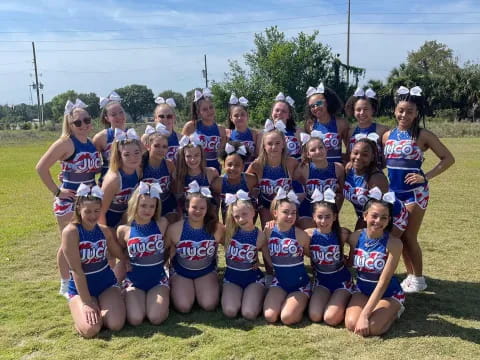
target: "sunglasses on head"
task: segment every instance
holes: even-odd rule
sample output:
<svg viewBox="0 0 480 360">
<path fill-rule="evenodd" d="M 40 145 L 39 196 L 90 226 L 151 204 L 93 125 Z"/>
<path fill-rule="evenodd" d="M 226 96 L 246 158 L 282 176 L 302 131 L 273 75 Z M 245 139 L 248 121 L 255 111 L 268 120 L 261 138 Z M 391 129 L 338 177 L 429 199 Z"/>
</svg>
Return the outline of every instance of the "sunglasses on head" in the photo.
<svg viewBox="0 0 480 360">
<path fill-rule="evenodd" d="M 324 106 L 325 102 L 322 100 L 320 100 L 314 103 L 309 105 L 310 108 L 312 109 L 316 107 L 320 107 Z"/>
<path fill-rule="evenodd" d="M 81 127 L 82 123 L 82 122 L 87 125 L 91 123 L 91 117 L 84 117 L 86 118 L 76 120 L 71 122 L 75 127 Z"/>
<path fill-rule="evenodd" d="M 159 114 L 158 117 L 162 119 L 171 119 L 173 118 L 173 114 L 169 114 L 165 115 L 163 114 Z"/>
</svg>

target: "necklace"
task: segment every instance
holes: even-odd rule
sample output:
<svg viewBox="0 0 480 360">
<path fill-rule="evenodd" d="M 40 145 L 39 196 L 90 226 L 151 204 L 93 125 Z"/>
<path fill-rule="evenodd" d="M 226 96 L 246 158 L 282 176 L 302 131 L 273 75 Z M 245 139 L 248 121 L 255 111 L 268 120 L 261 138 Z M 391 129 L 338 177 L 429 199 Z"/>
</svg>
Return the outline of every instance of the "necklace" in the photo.
<svg viewBox="0 0 480 360">
<path fill-rule="evenodd" d="M 370 238 L 365 232 L 366 238 L 364 244 L 366 248 L 372 248 L 377 246 L 383 238 L 383 235 L 378 238 Z"/>
</svg>

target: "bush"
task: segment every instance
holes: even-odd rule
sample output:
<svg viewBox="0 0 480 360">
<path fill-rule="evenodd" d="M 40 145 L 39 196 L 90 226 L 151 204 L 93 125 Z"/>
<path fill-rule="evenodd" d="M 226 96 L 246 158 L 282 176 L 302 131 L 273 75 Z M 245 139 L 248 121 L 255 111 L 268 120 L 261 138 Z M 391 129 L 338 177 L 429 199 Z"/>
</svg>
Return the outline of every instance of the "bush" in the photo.
<svg viewBox="0 0 480 360">
<path fill-rule="evenodd" d="M 23 130 L 30 130 L 32 129 L 32 125 L 31 122 L 24 122 L 21 126 L 20 124 L 20 128 Z"/>
</svg>

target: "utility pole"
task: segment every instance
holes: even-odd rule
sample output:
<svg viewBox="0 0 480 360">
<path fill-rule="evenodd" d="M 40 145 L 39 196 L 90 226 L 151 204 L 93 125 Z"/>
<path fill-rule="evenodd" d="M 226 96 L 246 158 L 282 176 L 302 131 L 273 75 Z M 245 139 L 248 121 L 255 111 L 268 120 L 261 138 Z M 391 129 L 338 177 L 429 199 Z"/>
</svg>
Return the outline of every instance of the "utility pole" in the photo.
<svg viewBox="0 0 480 360">
<path fill-rule="evenodd" d="M 41 124 L 45 125 L 44 110 L 44 95 L 42 91 L 41 98 Z"/>
<path fill-rule="evenodd" d="M 207 64 L 206 53 L 204 56 L 204 70 L 202 70 L 203 77 L 205 78 L 205 87 L 208 88 L 208 79 Z"/>
<path fill-rule="evenodd" d="M 33 55 L 33 59 L 35 74 L 36 91 L 37 95 L 37 106 L 38 116 L 40 123 L 44 125 L 43 122 L 40 109 L 40 89 L 38 79 L 37 66 L 36 59 L 36 55 L 34 42 L 32 42 Z"/>
<path fill-rule="evenodd" d="M 348 20 L 347 39 L 347 86 L 349 85 L 349 81 L 350 63 L 350 0 L 348 0 Z"/>
</svg>

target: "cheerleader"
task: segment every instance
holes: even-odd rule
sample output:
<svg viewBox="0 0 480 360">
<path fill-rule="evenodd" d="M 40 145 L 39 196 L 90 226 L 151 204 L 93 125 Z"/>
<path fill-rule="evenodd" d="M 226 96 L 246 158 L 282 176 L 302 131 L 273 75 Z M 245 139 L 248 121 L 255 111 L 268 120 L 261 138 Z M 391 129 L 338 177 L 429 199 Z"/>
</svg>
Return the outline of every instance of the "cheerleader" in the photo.
<svg viewBox="0 0 480 360">
<path fill-rule="evenodd" d="M 88 136 L 92 129 L 91 117 L 85 109 L 88 106 L 78 99 L 73 104 L 70 100 L 66 103 L 61 137 L 53 143 L 37 163 L 36 169 L 43 183 L 54 196 L 53 210 L 56 218 L 60 233 L 70 221 L 74 213 L 74 203 L 76 190 L 82 182 L 90 186 L 95 185 L 95 176 L 101 169 L 101 156 Z M 60 246 L 57 252 L 57 263 L 61 279 L 59 294 L 67 296 L 69 273 L 68 265 L 62 252 Z M 61 173 L 59 177 L 63 182 L 58 186 L 53 179 L 50 170 L 58 160 L 61 164 Z"/>
</svg>

